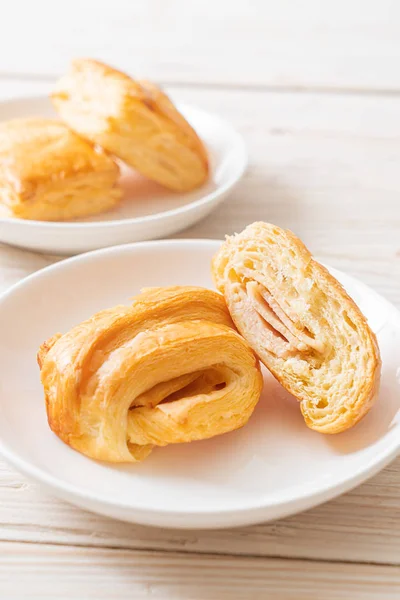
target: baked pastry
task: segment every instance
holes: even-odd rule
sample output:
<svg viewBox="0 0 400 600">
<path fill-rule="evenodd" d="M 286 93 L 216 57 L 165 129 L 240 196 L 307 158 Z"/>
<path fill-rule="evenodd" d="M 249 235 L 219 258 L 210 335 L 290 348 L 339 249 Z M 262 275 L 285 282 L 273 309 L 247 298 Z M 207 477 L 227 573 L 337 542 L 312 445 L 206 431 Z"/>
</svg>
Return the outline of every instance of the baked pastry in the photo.
<svg viewBox="0 0 400 600">
<path fill-rule="evenodd" d="M 322 266 L 313 259 L 309 251 L 294 234 L 267 223 L 254 223 L 238 235 L 228 238 L 214 258 L 212 269 L 217 288 L 224 294 L 231 315 L 238 329 L 265 365 L 285 388 L 297 398 L 306 423 L 310 428 L 323 433 L 338 433 L 355 425 L 370 409 L 378 388 L 380 373 L 380 356 L 376 339 L 363 315 L 335 278 Z"/>
<path fill-rule="evenodd" d="M 39 118 L 11 120 L 0 124 L 0 203 L 3 215 L 29 219 L 54 221 L 71 219 L 103 212 L 114 206 L 121 196 L 121 192 L 117 186 L 119 169 L 113 160 L 100 150 L 95 151 L 91 145 L 71 131 L 62 122 Z"/>
<path fill-rule="evenodd" d="M 257 403 L 262 389 L 262 377 L 257 359 L 245 341 L 235 330 L 222 296 L 210 290 L 190 287 L 173 287 L 147 289 L 135 299 L 132 306 L 120 306 L 100 312 L 63 335 L 56 335 L 41 346 L 38 357 L 45 394 L 48 421 L 51 428 L 64 442 L 89 457 L 114 462 L 135 462 L 144 459 L 154 447 L 208 438 L 239 428 L 246 423 Z"/>
<path fill-rule="evenodd" d="M 54 105 L 63 120 L 80 135 L 101 146 L 147 177 L 174 191 L 189 191 L 203 184 L 208 175 L 208 163 L 207 154 L 203 144 L 193 129 L 179 112 L 171 101 L 157 86 L 146 81 L 135 81 L 125 74 L 97 61 L 89 59 L 78 59 L 72 62 L 69 72 L 59 80 L 51 97 Z"/>
</svg>

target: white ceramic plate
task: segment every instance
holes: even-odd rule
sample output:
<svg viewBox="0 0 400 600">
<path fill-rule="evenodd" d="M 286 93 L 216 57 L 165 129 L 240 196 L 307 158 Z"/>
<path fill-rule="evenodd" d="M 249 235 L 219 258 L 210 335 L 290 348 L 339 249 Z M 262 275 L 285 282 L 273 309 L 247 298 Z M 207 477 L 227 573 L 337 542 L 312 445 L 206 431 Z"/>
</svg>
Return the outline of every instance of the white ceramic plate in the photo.
<svg viewBox="0 0 400 600">
<path fill-rule="evenodd" d="M 363 284 L 341 273 L 333 271 L 366 315 L 379 340 L 383 361 L 382 381 L 379 400 L 366 418 L 352 430 L 336 436 L 323 436 L 305 427 L 297 402 L 265 373 L 265 388 L 255 413 L 243 429 L 210 440 L 156 449 L 142 464 L 113 466 L 88 459 L 63 444 L 48 428 L 36 357 L 37 348 L 47 337 L 59 331 L 63 332 L 100 309 L 129 301 L 142 287 L 179 284 L 211 287 L 210 260 L 220 244 L 216 240 L 151 242 L 106 249 L 64 261 L 43 270 L 22 281 L 0 298 L 0 451 L 17 469 L 40 482 L 57 495 L 87 509 L 125 520 L 160 526 L 193 528 L 233 526 L 274 519 L 308 508 L 348 490 L 375 473 L 396 456 L 400 446 L 400 315 L 394 307 Z"/>
<path fill-rule="evenodd" d="M 178 103 L 178 107 L 204 141 L 210 154 L 211 170 L 210 180 L 199 189 L 189 193 L 172 193 L 124 167 L 121 181 L 124 191 L 123 202 L 113 210 L 97 216 L 72 222 L 48 222 L 6 218 L 0 218 L 0 241 L 38 251 L 60 254 L 74 254 L 108 246 L 164 237 L 190 226 L 210 213 L 232 190 L 242 176 L 247 164 L 247 154 L 242 137 L 224 120 L 205 111 Z M 47 96 L 0 101 L 0 121 L 16 118 L 34 116 L 57 117 Z"/>
</svg>

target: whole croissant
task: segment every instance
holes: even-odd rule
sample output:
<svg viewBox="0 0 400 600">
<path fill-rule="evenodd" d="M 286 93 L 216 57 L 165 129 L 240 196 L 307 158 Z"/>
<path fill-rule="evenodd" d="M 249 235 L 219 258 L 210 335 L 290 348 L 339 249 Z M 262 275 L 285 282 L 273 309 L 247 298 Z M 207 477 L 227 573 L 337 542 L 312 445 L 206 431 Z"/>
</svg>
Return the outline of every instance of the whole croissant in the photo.
<svg viewBox="0 0 400 600">
<path fill-rule="evenodd" d="M 209 176 L 209 161 L 206 148 L 194 130 L 165 93 L 156 85 L 146 81 L 134 80 L 127 75 L 99 61 L 81 58 L 73 61 L 68 73 L 59 80 L 51 96 L 53 104 L 63 121 L 80 136 L 103 148 L 108 152 L 122 160 L 142 174 L 172 190 L 180 192 L 190 191 L 202 185 Z"/>
<path fill-rule="evenodd" d="M 120 306 L 100 312 L 63 335 L 56 335 L 41 346 L 38 357 L 45 394 L 48 419 L 51 429 L 67 444 L 89 457 L 114 462 L 135 462 L 144 459 L 154 447 L 209 438 L 241 427 L 247 422 L 259 399 L 262 386 L 262 377 L 257 360 L 248 345 L 235 330 L 222 296 L 207 289 L 188 287 L 147 289 L 135 299 L 132 306 Z"/>
</svg>

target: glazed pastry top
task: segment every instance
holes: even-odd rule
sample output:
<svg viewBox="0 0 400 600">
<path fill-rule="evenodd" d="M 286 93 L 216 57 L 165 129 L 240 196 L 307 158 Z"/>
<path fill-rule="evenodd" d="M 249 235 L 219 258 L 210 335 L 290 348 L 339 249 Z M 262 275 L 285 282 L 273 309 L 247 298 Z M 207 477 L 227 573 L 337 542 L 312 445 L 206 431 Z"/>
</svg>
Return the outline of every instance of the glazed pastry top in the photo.
<svg viewBox="0 0 400 600">
<path fill-rule="evenodd" d="M 117 176 L 119 171 L 115 162 L 99 149 L 95 151 L 92 145 L 79 137 L 65 125 L 59 121 L 39 118 L 27 118 L 9 121 L 0 124 L 0 178 L 15 190 L 22 199 L 29 200 L 33 192 L 41 185 L 54 183 L 67 180 L 74 176 L 97 172 L 111 172 Z"/>
<path fill-rule="evenodd" d="M 255 355 L 234 329 L 222 295 L 201 288 L 173 287 L 148 289 L 138 296 L 131 306 L 119 306 L 100 312 L 63 335 L 56 335 L 42 346 L 38 356 L 50 427 L 65 442 L 81 452 L 94 458 L 118 462 L 143 460 L 153 447 L 207 438 L 236 429 L 247 422 L 260 396 L 262 384 L 262 378 Z"/>
<path fill-rule="evenodd" d="M 159 87 L 146 81 L 137 81 L 127 75 L 100 62 L 89 59 L 76 59 L 71 65 L 69 72 L 58 81 L 52 95 L 53 104 L 63 120 L 80 135 L 98 144 L 136 169 L 144 175 L 176 191 L 188 191 L 202 184 L 207 177 L 209 168 L 207 152 L 202 142 L 194 130 L 168 97 Z"/>
</svg>

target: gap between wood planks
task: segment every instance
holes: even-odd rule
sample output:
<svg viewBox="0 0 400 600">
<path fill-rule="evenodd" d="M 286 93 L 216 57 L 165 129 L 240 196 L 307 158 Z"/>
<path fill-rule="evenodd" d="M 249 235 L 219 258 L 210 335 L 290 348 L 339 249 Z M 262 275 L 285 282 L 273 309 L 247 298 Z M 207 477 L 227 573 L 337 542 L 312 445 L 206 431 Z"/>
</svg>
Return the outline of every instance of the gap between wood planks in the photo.
<svg viewBox="0 0 400 600">
<path fill-rule="evenodd" d="M 123 544 L 117 545 L 109 544 L 101 545 L 86 543 L 68 543 L 55 541 L 25 540 L 10 540 L 0 539 L 0 544 L 19 545 L 74 548 L 86 548 L 96 550 L 106 550 L 136 553 L 148 553 L 157 556 L 168 554 L 183 556 L 201 556 L 206 557 L 248 559 L 293 561 L 305 563 L 314 563 L 318 564 L 325 563 L 340 565 L 345 565 L 384 566 L 391 567 L 398 569 L 400 563 L 390 562 L 382 562 L 359 560 L 320 559 L 313 557 L 292 557 L 281 554 L 270 554 L 266 555 L 254 554 L 246 552 L 233 554 L 228 552 L 218 551 L 192 550 L 180 550 L 169 548 L 160 549 L 146 546 L 147 548 L 127 546 Z"/>
<path fill-rule="evenodd" d="M 228 82 L 224 83 L 212 82 L 188 82 L 176 80 L 158 80 L 159 84 L 166 87 L 176 87 L 192 89 L 196 89 L 201 88 L 207 90 L 246 91 L 264 93 L 306 94 L 363 96 L 372 96 L 395 97 L 400 96 L 400 88 L 380 88 L 374 89 L 370 88 L 342 86 L 344 87 L 294 84 L 274 84 L 240 83 Z M 22 72 L 18 73 L 0 71 L 0 80 L 9 80 L 22 82 L 51 83 L 57 79 L 57 75 L 47 74 L 34 74 Z"/>
<path fill-rule="evenodd" d="M 327 559 L 290 557 L 278 554 L 270 554 L 266 556 L 244 552 L 235 554 L 221 551 L 188 550 L 180 551 L 175 549 L 143 548 L 123 545 L 108 545 L 100 546 L 88 543 L 72 543 L 36 541 L 4 540 L 11 547 L 15 544 L 43 545 L 53 547 L 100 549 L 128 552 L 133 555 L 139 552 L 148 552 L 158 556 L 165 554 L 186 555 L 201 555 L 211 557 L 247 558 L 264 560 L 273 559 L 306 563 L 322 563 L 347 564 L 396 567 L 400 563 L 394 562 L 379 562 L 371 561 Z M 229 82 L 225 84 L 214 83 L 163 81 L 162 85 L 191 89 L 199 89 L 221 91 L 245 91 L 261 93 L 308 94 L 308 93 L 337 96 L 373 96 L 382 97 L 389 96 L 396 97 L 400 95 L 400 90 L 394 89 L 370 89 L 343 87 L 327 87 L 292 85 L 283 86 L 266 84 L 235 84 Z M 30 83 L 28 82 L 47 83 L 56 80 L 54 75 L 37 75 L 24 73 L 16 74 L 0 73 L 0 80 L 9 80 Z M 37 253 L 38 257 L 43 255 Z"/>
</svg>

